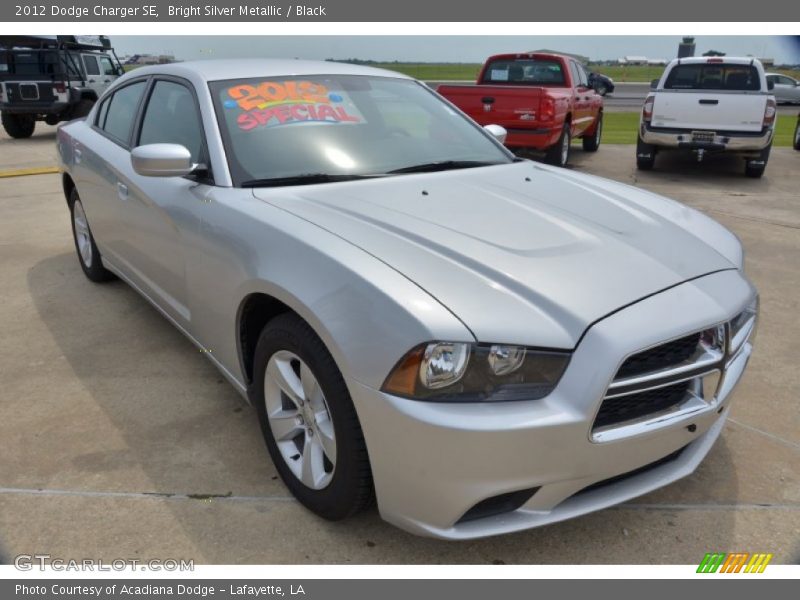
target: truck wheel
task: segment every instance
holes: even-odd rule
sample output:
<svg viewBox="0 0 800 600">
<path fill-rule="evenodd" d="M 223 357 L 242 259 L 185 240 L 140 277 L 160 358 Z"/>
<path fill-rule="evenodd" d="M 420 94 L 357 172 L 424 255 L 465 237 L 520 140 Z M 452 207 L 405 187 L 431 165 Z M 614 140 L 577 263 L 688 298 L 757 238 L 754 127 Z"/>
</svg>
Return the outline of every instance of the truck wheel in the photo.
<svg viewBox="0 0 800 600">
<path fill-rule="evenodd" d="M 31 137 L 35 128 L 35 118 L 30 115 L 26 115 L 8 114 L 3 112 L 1 116 L 2 124 L 6 132 L 13 138 L 19 139 Z"/>
<path fill-rule="evenodd" d="M 656 152 L 655 146 L 645 143 L 639 137 L 637 141 L 636 156 L 637 168 L 640 170 L 650 170 L 654 167 Z"/>
<path fill-rule="evenodd" d="M 762 150 L 759 157 L 754 159 L 747 159 L 745 165 L 745 176 L 753 178 L 759 178 L 763 176 L 767 164 L 771 149 L 771 145 Z"/>
<path fill-rule="evenodd" d="M 596 92 L 601 96 L 606 96 L 608 92 L 608 86 L 604 83 L 599 83 L 595 89 Z"/>
<path fill-rule="evenodd" d="M 583 149 L 586 151 L 593 152 L 597 151 L 600 145 L 601 141 L 603 121 L 603 117 L 602 113 L 598 113 L 598 120 L 596 125 L 594 134 L 588 137 L 584 137 L 582 140 Z"/>
<path fill-rule="evenodd" d="M 82 99 L 73 107 L 71 117 L 75 119 L 82 118 L 86 117 L 89 113 L 93 107 L 95 103 L 92 99 Z"/>
<path fill-rule="evenodd" d="M 304 320 L 293 314 L 283 314 L 270 321 L 260 334 L 255 351 L 253 383 L 250 392 L 269 453 L 281 479 L 301 504 L 325 519 L 338 520 L 348 517 L 369 506 L 374 498 L 371 471 L 364 437 L 348 389 L 334 360 L 322 341 Z"/>
<path fill-rule="evenodd" d="M 545 156 L 545 161 L 550 164 L 557 166 L 564 167 L 567 165 L 569 158 L 571 143 L 570 127 L 569 123 L 565 123 L 560 136 L 556 144 L 547 149 Z"/>
<path fill-rule="evenodd" d="M 796 150 L 800 151 L 800 119 L 798 119 L 798 122 L 795 129 L 793 146 L 795 150 Z"/>
</svg>

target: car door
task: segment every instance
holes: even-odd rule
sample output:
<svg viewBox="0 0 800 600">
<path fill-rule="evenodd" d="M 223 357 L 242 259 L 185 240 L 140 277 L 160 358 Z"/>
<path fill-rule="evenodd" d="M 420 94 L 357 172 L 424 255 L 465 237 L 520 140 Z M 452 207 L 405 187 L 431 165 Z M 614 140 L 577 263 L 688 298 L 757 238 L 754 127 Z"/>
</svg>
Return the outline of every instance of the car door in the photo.
<svg viewBox="0 0 800 600">
<path fill-rule="evenodd" d="M 121 253 L 137 284 L 166 312 L 185 329 L 190 330 L 191 314 L 186 285 L 186 256 L 192 235 L 200 229 L 199 210 L 205 200 L 210 181 L 206 172 L 185 177 L 154 177 L 140 175 L 134 171 L 129 154 L 119 167 L 118 189 L 124 230 L 121 237 Z M 191 84 L 177 78 L 155 77 L 149 86 L 133 136 L 132 147 L 160 143 L 180 144 L 190 150 L 193 162 L 207 164 L 205 139 L 197 101 Z"/>
<path fill-rule="evenodd" d="M 570 60 L 570 69 L 573 79 L 574 107 L 572 119 L 573 123 L 573 137 L 577 137 L 583 134 L 592 122 L 592 97 L 595 93 L 588 85 L 588 77 L 580 66 L 575 61 Z"/>
<path fill-rule="evenodd" d="M 773 92 L 777 101 L 795 103 L 800 102 L 800 88 L 795 80 L 787 76 L 777 76 L 775 79 L 775 84 Z"/>
<path fill-rule="evenodd" d="M 111 81 L 111 79 L 103 75 L 101 71 L 97 56 L 92 54 L 82 54 L 81 57 L 86 75 L 86 87 L 94 91 L 99 98 Z"/>
</svg>

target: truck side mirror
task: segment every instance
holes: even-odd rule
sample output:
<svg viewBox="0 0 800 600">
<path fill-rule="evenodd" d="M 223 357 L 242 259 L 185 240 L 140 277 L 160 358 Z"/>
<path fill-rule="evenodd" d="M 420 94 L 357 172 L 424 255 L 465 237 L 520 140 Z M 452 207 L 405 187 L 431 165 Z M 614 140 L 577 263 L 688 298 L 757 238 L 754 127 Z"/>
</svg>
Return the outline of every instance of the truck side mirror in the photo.
<svg viewBox="0 0 800 600">
<path fill-rule="evenodd" d="M 659 79 L 653 79 L 650 83 L 650 89 L 653 90 L 657 89 L 659 81 Z"/>
</svg>

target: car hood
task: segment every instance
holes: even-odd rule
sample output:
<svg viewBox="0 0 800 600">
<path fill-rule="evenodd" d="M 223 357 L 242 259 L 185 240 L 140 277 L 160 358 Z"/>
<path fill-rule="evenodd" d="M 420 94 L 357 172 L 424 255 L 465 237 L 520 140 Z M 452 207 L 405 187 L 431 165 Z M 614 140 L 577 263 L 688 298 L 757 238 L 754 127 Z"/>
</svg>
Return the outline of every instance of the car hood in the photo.
<svg viewBox="0 0 800 600">
<path fill-rule="evenodd" d="M 702 214 L 676 202 L 618 183 L 526 161 L 507 165 L 320 185 L 254 189 L 255 196 L 314 224 L 354 244 L 413 281 L 443 304 L 471 330 L 478 341 L 525 344 L 553 348 L 573 348 L 589 325 L 624 306 L 685 281 L 719 270 L 735 268 L 735 248 L 726 257 L 704 240 L 719 240 L 718 246 L 733 248 L 732 235 Z"/>
</svg>

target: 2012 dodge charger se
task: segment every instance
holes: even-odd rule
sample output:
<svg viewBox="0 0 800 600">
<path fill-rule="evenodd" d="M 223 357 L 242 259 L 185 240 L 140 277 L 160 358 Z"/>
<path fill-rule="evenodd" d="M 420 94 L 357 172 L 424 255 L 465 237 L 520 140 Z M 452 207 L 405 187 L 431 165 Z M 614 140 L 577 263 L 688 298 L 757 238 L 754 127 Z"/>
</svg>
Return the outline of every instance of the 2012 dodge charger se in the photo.
<svg viewBox="0 0 800 600">
<path fill-rule="evenodd" d="M 396 73 L 328 62 L 240 60 L 182 63 L 137 69 L 122 77 L 106 92 L 86 119 L 61 126 L 57 141 L 80 267 L 96 283 L 118 276 L 138 291 L 205 352 L 226 377 L 255 406 L 269 453 L 284 483 L 303 505 L 327 519 L 346 518 L 375 500 L 382 517 L 409 532 L 458 540 L 503 533 L 562 520 L 630 499 L 692 473 L 722 430 L 733 391 L 750 357 L 758 307 L 757 292 L 743 273 L 743 253 L 738 238 L 710 218 L 677 202 L 616 182 L 514 158 L 500 143 L 501 128 L 482 129 L 424 85 Z"/>
</svg>

